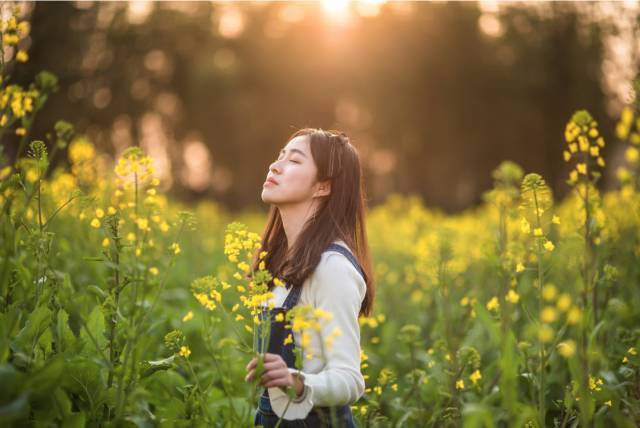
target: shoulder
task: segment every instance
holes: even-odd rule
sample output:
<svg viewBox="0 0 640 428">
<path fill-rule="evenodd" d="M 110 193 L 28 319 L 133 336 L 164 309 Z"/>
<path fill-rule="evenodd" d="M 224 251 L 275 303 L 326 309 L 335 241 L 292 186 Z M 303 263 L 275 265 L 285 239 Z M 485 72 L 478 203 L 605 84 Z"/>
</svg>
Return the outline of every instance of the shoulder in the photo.
<svg viewBox="0 0 640 428">
<path fill-rule="evenodd" d="M 346 256 L 339 252 L 334 250 L 328 250 L 323 253 L 319 262 L 311 277 L 311 289 L 314 295 L 321 296 L 329 294 L 333 295 L 337 294 L 345 297 L 351 296 L 362 301 L 366 292 L 366 284 L 361 274 Z M 346 246 L 342 241 L 335 241 L 341 245 Z"/>
</svg>

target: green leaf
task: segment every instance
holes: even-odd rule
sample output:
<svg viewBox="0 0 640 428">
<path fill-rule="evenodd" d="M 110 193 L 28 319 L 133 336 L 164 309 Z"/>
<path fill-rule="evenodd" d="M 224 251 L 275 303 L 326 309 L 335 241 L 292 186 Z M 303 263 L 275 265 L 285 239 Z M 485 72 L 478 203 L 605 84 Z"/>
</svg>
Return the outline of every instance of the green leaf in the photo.
<svg viewBox="0 0 640 428">
<path fill-rule="evenodd" d="M 108 295 L 103 289 L 96 285 L 89 285 L 88 287 L 87 285 L 87 290 L 94 294 L 102 299 L 106 299 Z"/>
<path fill-rule="evenodd" d="M 16 336 L 22 314 L 21 310 L 13 307 L 8 309 L 6 313 L 0 313 L 0 362 L 4 362 L 9 358 L 10 338 Z"/>
<path fill-rule="evenodd" d="M 84 413 L 72 413 L 64 418 L 62 426 L 64 428 L 82 428 L 86 426 L 86 417 Z"/>
<path fill-rule="evenodd" d="M 68 320 L 69 316 L 67 312 L 62 308 L 58 313 L 57 321 L 56 326 L 56 336 L 57 336 L 59 352 L 63 352 L 72 346 L 75 342 L 76 338 L 68 324 Z"/>
<path fill-rule="evenodd" d="M 101 351 L 104 350 L 108 341 L 105 336 L 105 319 L 104 314 L 100 306 L 95 306 L 86 322 L 86 329 L 88 329 L 92 337 L 90 337 L 86 330 L 83 328 L 80 334 L 86 345 L 85 346 L 84 351 L 95 350 L 95 345 L 93 341 L 94 339 Z"/>
<path fill-rule="evenodd" d="M 28 393 L 24 393 L 12 401 L 6 404 L 0 405 L 0 426 L 12 426 L 11 422 L 22 418 L 28 415 L 29 404 L 28 397 L 29 397 Z"/>
<path fill-rule="evenodd" d="M 175 354 L 165 359 L 150 361 L 144 361 L 140 363 L 141 367 L 141 372 L 140 377 L 143 378 L 149 376 L 157 371 L 170 369 L 173 365 L 173 362 L 175 358 Z"/>
<path fill-rule="evenodd" d="M 31 392 L 31 396 L 36 400 L 51 400 L 51 394 L 58 386 L 63 376 L 66 366 L 64 359 L 60 354 L 47 362 L 45 366 L 29 374 L 23 384 L 23 390 Z"/>
<path fill-rule="evenodd" d="M 11 346 L 14 352 L 21 352 L 30 358 L 33 348 L 40 337 L 47 330 L 51 323 L 52 313 L 46 306 L 39 306 L 29 315 L 25 324 L 25 325 L 13 341 Z"/>
<path fill-rule="evenodd" d="M 0 389 L 0 402 L 6 403 L 15 398 L 20 393 L 25 375 L 22 373 L 16 370 L 16 368 L 9 364 L 0 365 L 0 385 L 3 385 Z"/>
</svg>

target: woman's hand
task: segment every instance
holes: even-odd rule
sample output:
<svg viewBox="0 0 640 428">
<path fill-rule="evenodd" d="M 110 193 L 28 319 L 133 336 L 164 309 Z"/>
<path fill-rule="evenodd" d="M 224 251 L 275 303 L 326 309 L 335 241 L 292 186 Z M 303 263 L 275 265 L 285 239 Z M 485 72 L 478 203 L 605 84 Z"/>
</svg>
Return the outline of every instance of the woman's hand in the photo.
<svg viewBox="0 0 640 428">
<path fill-rule="evenodd" d="M 267 388 L 277 386 L 284 390 L 288 387 L 293 387 L 298 397 L 302 394 L 304 387 L 303 383 L 298 376 L 293 376 L 281 356 L 277 354 L 264 353 L 264 370 L 259 384 Z M 246 367 L 248 373 L 244 381 L 251 381 L 254 377 L 258 357 L 254 357 Z"/>
</svg>

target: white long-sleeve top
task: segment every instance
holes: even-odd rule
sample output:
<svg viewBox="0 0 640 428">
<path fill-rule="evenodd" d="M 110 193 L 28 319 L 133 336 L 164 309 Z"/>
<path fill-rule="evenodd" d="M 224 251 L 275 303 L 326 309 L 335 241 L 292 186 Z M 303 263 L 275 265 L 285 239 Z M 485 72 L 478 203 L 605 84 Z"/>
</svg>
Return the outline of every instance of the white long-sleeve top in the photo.
<svg viewBox="0 0 640 428">
<path fill-rule="evenodd" d="M 336 326 L 340 329 L 342 335 L 336 336 L 329 351 L 325 348 L 326 358 L 323 362 L 318 335 L 313 333 L 310 346 L 304 350 L 302 373 L 304 390 L 301 396 L 291 401 L 288 406 L 289 398 L 280 387 L 268 387 L 271 405 L 275 413 L 280 417 L 286 412 L 283 419 L 291 420 L 305 418 L 314 406 L 336 406 L 353 404 L 364 394 L 365 382 L 360 369 L 360 327 L 358 321 L 359 310 L 366 294 L 366 284 L 359 272 L 344 255 L 336 251 L 329 250 L 324 252 L 319 263 L 313 273 L 303 283 L 300 298 L 298 304 L 308 304 L 332 313 L 334 317 L 329 321 L 323 321 L 322 338 L 327 338 Z M 274 287 L 272 301 L 276 307 L 282 305 L 290 291 L 283 287 Z M 301 333 L 293 332 L 296 346 L 301 343 Z M 348 248 L 342 239 L 333 242 Z M 296 368 L 288 368 L 292 372 L 298 372 Z M 312 359 L 307 358 L 308 353 L 312 353 Z"/>
</svg>

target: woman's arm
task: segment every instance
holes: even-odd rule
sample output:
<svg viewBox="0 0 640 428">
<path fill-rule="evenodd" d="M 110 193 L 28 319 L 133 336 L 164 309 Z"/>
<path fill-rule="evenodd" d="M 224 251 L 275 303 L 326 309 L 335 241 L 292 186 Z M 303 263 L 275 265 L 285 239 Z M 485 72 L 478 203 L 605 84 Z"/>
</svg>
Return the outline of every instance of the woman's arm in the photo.
<svg viewBox="0 0 640 428">
<path fill-rule="evenodd" d="M 338 253 L 329 252 L 325 255 L 313 274 L 309 285 L 313 306 L 333 314 L 332 320 L 325 321 L 322 330 L 322 340 L 326 339 L 337 327 L 342 334 L 334 338 L 331 348 L 325 349 L 326 363 L 319 373 L 302 372 L 304 388 L 299 404 L 292 402 L 287 410 L 287 419 L 292 411 L 297 414 L 316 406 L 341 405 L 355 403 L 362 395 L 366 386 L 360 370 L 360 327 L 358 321 L 358 315 L 366 290 L 364 279 L 345 257 Z M 283 411 L 287 400 L 280 399 L 284 392 L 277 388 L 270 388 L 269 392 L 274 412 Z M 311 352 L 315 358 L 322 358 L 319 340 L 314 337 L 310 349 L 304 349 L 305 355 Z M 285 405 L 279 406 L 283 400 Z M 290 368 L 292 372 L 298 371 Z"/>
</svg>

